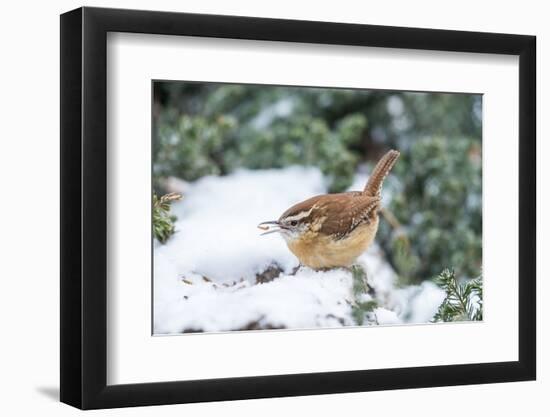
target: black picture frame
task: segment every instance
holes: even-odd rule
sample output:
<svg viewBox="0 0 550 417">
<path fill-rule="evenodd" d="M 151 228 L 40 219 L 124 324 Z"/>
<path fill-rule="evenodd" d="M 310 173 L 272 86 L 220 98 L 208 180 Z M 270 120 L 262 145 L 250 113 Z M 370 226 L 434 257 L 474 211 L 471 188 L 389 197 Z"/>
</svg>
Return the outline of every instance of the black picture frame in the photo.
<svg viewBox="0 0 550 417">
<path fill-rule="evenodd" d="M 321 394 L 532 380 L 536 378 L 536 83 L 536 40 L 533 36 L 303 21 L 83 7 L 61 15 L 61 310 L 61 401 L 82 409 L 89 409 Z M 107 386 L 107 311 L 107 182 L 106 41 L 108 32 L 121 32 L 277 41 L 514 55 L 519 56 L 519 294 L 519 361 L 489 363 L 264 376 Z"/>
</svg>

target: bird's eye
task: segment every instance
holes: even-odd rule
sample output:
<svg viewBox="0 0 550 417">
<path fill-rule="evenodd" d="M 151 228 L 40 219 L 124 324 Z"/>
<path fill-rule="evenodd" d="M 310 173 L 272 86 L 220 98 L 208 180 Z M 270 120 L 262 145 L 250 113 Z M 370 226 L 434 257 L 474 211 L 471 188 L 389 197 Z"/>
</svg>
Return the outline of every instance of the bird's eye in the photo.
<svg viewBox="0 0 550 417">
<path fill-rule="evenodd" d="M 291 220 L 293 221 L 290 221 L 290 225 L 293 226 L 295 226 L 299 223 L 295 220 Z"/>
</svg>

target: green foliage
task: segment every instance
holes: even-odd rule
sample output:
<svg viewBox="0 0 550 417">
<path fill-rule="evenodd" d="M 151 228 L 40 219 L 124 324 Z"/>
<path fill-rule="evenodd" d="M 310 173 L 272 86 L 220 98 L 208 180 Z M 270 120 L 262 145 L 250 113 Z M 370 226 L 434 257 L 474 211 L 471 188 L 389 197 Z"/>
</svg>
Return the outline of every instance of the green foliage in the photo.
<svg viewBox="0 0 550 417">
<path fill-rule="evenodd" d="M 483 318 L 483 302 L 482 277 L 470 279 L 464 282 L 458 282 L 454 272 L 445 268 L 435 279 L 436 284 L 445 291 L 446 296 L 433 319 L 433 322 L 472 321 L 481 321 Z"/>
<path fill-rule="evenodd" d="M 458 274 L 472 277 L 477 275 L 481 267 L 482 202 L 481 197 L 481 144 L 476 140 L 464 137 L 457 137 L 450 139 L 436 136 L 423 138 L 413 142 L 409 148 L 402 149 L 402 154 L 394 169 L 394 182 L 391 177 L 388 186 L 394 196 L 389 204 L 389 209 L 397 219 L 405 225 L 397 231 L 385 222 L 381 222 L 379 238 L 390 257 L 392 263 L 400 275 L 407 281 L 418 281 L 437 274 L 446 265 L 453 265 Z"/>
<path fill-rule="evenodd" d="M 278 120 L 271 125 L 269 130 L 257 130 L 253 128 L 244 129 L 238 140 L 228 149 L 227 158 L 231 160 L 231 168 L 244 167 L 255 169 L 270 168 L 277 168 L 294 165 L 318 166 L 326 176 L 331 191 L 344 191 L 351 183 L 359 159 L 347 147 L 349 143 L 353 143 L 358 137 L 362 127 L 366 125 L 366 120 L 362 117 L 346 118 L 335 129 L 330 129 L 324 120 L 305 115 L 286 120 Z"/>
<path fill-rule="evenodd" d="M 165 176 L 174 175 L 189 180 L 195 180 L 205 175 L 219 175 L 227 172 L 223 157 L 224 147 L 224 137 L 236 127 L 236 121 L 230 117 L 221 116 L 213 119 L 197 116 L 182 115 L 173 126 L 164 124 L 159 127 L 157 149 L 154 167 L 156 176 Z"/>
<path fill-rule="evenodd" d="M 198 109 L 190 108 L 181 114 L 166 110 L 157 121 L 154 170 L 157 176 L 175 176 L 188 180 L 194 180 L 205 175 L 223 175 L 241 167 L 253 169 L 279 168 L 291 165 L 318 166 L 326 176 L 330 191 L 343 191 L 351 184 L 359 159 L 358 153 L 350 148 L 358 143 L 367 126 L 366 116 L 359 113 L 346 114 L 331 125 L 322 117 L 314 116 L 305 103 L 305 98 L 299 89 L 279 88 L 254 89 L 249 86 L 228 85 L 208 89 L 201 97 L 201 104 Z M 285 114 L 293 109 L 292 118 Z"/>
<path fill-rule="evenodd" d="M 161 243 L 165 243 L 175 230 L 174 224 L 176 220 L 176 216 L 170 214 L 170 207 L 172 202 L 181 199 L 181 195 L 176 193 L 172 193 L 161 196 L 160 199 L 154 192 L 153 197 L 153 233 L 155 238 Z"/>
</svg>

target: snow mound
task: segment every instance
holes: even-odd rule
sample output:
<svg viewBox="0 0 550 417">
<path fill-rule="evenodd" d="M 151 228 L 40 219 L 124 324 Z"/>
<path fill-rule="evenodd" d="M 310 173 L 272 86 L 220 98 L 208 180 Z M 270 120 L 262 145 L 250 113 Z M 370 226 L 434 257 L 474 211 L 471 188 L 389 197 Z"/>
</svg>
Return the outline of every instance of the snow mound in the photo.
<svg viewBox="0 0 550 417">
<path fill-rule="evenodd" d="M 164 245 L 156 244 L 154 251 L 154 334 L 193 332 L 215 332 L 236 330 L 318 328 L 356 325 L 353 313 L 357 305 L 372 300 L 376 301 L 376 306 L 367 316 L 367 324 L 398 324 L 408 322 L 428 322 L 442 300 L 443 292 L 432 284 L 425 283 L 421 286 L 395 290 L 395 273 L 385 260 L 382 252 L 375 244 L 357 260 L 366 272 L 366 285 L 372 291 L 359 294 L 355 292 L 352 272 L 342 269 L 320 272 L 303 267 L 293 273 L 299 262 L 288 249 L 282 238 L 275 234 L 262 236 L 256 226 L 263 221 L 277 219 L 289 206 L 314 195 L 325 193 L 326 189 L 322 174 L 317 168 L 291 167 L 285 169 L 254 171 L 241 170 L 224 177 L 205 177 L 189 185 L 183 200 L 173 205 L 173 213 L 178 216 L 175 235 Z M 361 176 L 354 185 L 364 184 L 365 177 Z"/>
</svg>

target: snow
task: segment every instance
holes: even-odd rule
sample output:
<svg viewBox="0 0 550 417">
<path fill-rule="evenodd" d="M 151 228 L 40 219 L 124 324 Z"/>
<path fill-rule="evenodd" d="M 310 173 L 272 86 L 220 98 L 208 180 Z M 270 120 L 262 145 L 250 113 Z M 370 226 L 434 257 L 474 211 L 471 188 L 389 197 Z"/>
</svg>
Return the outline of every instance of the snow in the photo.
<svg viewBox="0 0 550 417">
<path fill-rule="evenodd" d="M 400 324 L 401 322 L 397 314 L 393 311 L 383 308 L 377 307 L 374 311 L 374 316 L 377 324 L 382 325 Z"/>
<path fill-rule="evenodd" d="M 395 272 L 385 260 L 383 252 L 375 244 L 357 260 L 366 272 L 366 280 L 374 295 L 367 293 L 358 295 L 353 293 L 353 279 L 350 271 L 343 269 L 319 272 L 303 267 L 293 274 L 299 262 L 288 249 L 282 238 L 276 234 L 260 236 L 261 232 L 256 226 L 262 221 L 275 220 L 291 205 L 314 195 L 326 193 L 326 186 L 322 175 L 317 168 L 290 167 L 282 169 L 249 171 L 241 170 L 224 177 L 205 177 L 187 185 L 183 200 L 174 204 L 172 210 L 178 217 L 176 232 L 165 245 L 154 244 L 154 334 L 165 334 L 200 331 L 213 332 L 250 329 L 308 328 L 348 326 L 356 325 L 352 315 L 353 305 L 374 298 L 379 305 L 367 316 L 366 325 L 385 325 L 415 322 L 429 322 L 442 300 L 443 292 L 427 281 L 420 286 L 397 289 Z M 282 272 L 277 276 L 258 278 L 258 274 L 276 266 Z M 352 188 L 362 189 L 367 177 L 359 174 Z"/>
</svg>

